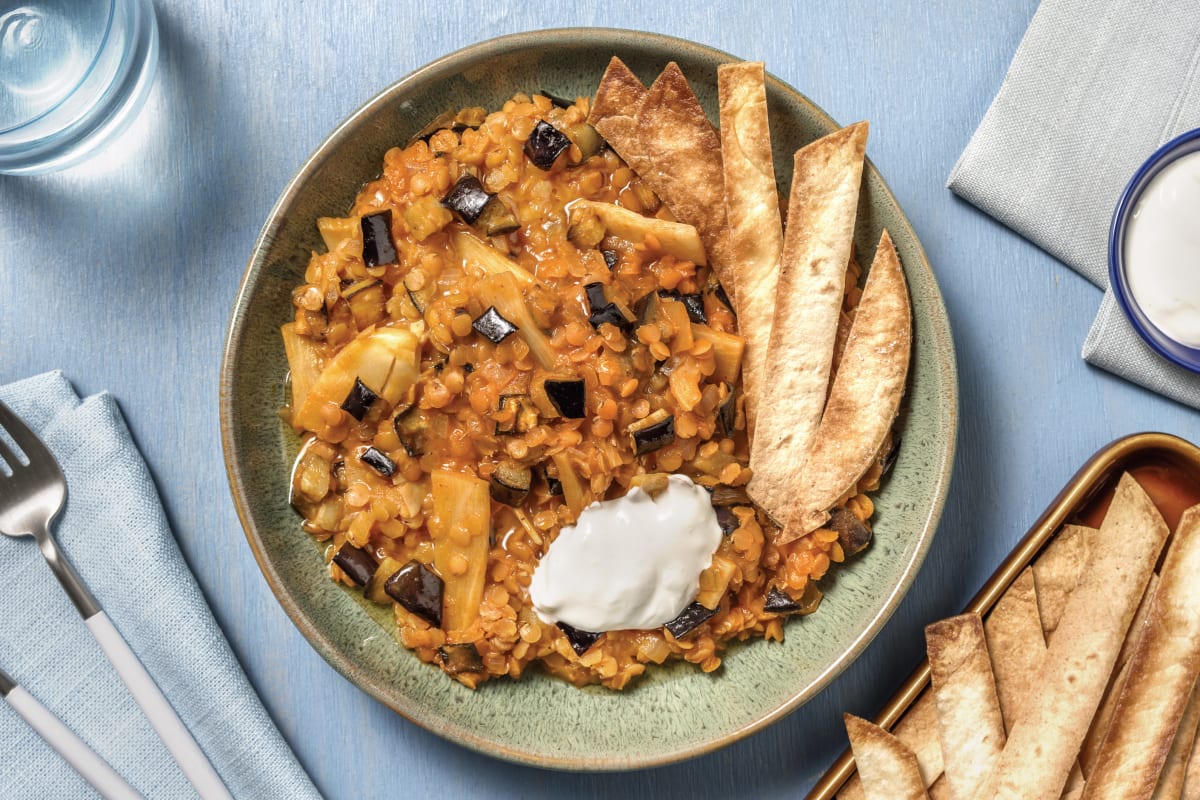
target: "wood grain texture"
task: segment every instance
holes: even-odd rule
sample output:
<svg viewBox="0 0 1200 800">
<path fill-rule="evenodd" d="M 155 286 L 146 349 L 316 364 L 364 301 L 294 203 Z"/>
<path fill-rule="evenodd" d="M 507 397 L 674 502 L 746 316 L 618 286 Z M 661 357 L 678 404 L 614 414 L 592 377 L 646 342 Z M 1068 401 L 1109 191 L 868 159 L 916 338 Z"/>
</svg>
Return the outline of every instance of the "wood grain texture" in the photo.
<svg viewBox="0 0 1200 800">
<path fill-rule="evenodd" d="M 81 392 L 113 391 L 154 474 L 184 554 L 267 708 L 326 797 L 525 797 L 793 798 L 801 796 L 846 744 L 839 732 L 843 710 L 872 715 L 923 654 L 922 625 L 960 610 L 1055 493 L 1091 453 L 1117 436 L 1153 428 L 1200 440 L 1200 415 L 1085 365 L 1078 355 L 1101 295 L 1081 278 L 947 192 L 943 183 L 995 93 L 1037 0 L 1001 4 L 947 0 L 815 0 L 801 4 L 764 4 L 752 14 L 732 0 L 702 4 L 548 4 L 315 0 L 284 16 L 264 0 L 156 3 L 163 39 L 159 81 L 136 127 L 100 161 L 57 175 L 0 179 L 0 382 L 60 367 Z M 284 616 L 253 561 L 230 501 L 217 432 L 217 378 L 225 325 L 254 238 L 290 175 L 337 123 L 386 85 L 445 53 L 494 35 L 571 24 L 626 27 L 684 37 L 766 63 L 767 71 L 800 89 L 843 124 L 866 118 L 873 124 L 868 152 L 908 213 L 938 276 L 956 337 L 962 419 L 954 481 L 937 539 L 908 597 L 862 658 L 815 700 L 762 733 L 716 753 L 680 765 L 631 773 L 573 775 L 511 766 L 448 743 L 400 718 L 333 673 Z"/>
</svg>

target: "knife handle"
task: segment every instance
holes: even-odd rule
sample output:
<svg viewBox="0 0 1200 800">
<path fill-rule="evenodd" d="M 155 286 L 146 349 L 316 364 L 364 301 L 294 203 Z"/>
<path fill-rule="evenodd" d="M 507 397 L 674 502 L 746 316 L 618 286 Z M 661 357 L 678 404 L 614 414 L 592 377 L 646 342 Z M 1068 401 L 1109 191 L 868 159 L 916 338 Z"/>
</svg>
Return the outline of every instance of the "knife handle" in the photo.
<svg viewBox="0 0 1200 800">
<path fill-rule="evenodd" d="M 20 686 L 14 686 L 3 699 L 102 796 L 108 800 L 143 800 L 142 796 L 116 772 L 81 739 L 40 702 Z"/>
<path fill-rule="evenodd" d="M 151 724 L 202 800 L 233 800 L 216 771 L 153 679 L 103 610 L 85 619 L 86 624 Z"/>
</svg>

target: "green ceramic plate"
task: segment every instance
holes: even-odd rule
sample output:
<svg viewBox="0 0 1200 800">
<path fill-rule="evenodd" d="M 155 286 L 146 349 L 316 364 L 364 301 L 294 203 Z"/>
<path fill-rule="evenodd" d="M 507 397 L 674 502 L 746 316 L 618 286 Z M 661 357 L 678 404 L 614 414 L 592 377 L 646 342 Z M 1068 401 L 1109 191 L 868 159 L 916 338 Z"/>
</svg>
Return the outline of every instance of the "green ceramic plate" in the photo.
<svg viewBox="0 0 1200 800">
<path fill-rule="evenodd" d="M 221 429 L 232 492 L 252 550 L 281 604 L 313 646 L 349 680 L 417 724 L 468 747 L 513 761 L 565 769 L 624 769 L 667 763 L 713 750 L 754 732 L 805 703 L 860 654 L 893 612 L 910 585 L 930 545 L 947 491 L 956 436 L 957 386 L 951 337 L 941 296 L 920 244 L 878 171 L 867 168 L 855 241 L 866 265 L 884 226 L 892 233 L 905 267 L 913 302 L 916 342 L 898 460 L 877 499 L 876 538 L 867 552 L 826 579 L 826 599 L 817 614 L 787 624 L 785 644 L 755 642 L 732 649 L 718 672 L 708 676 L 687 664 L 649 671 L 630 691 L 580 690 L 536 672 L 517 682 L 494 680 L 473 693 L 412 656 L 393 637 L 391 614 L 328 580 L 318 546 L 303 533 L 287 501 L 287 483 L 297 439 L 276 414 L 284 395 L 286 362 L 277 328 L 291 318 L 290 290 L 300 282 L 311 250 L 322 248 L 314 219 L 344 214 L 362 184 L 378 175 L 383 155 L 443 110 L 467 106 L 496 108 L 516 91 L 544 90 L 567 96 L 592 94 L 610 57 L 616 53 L 648 84 L 668 61 L 677 60 L 711 117 L 716 120 L 716 65 L 734 58 L 696 44 L 657 35 L 602 29 L 540 31 L 495 39 L 442 58 L 389 87 L 340 125 L 297 172 L 271 211 L 252 253 L 231 319 L 221 378 Z M 768 89 L 775 157 L 781 186 L 789 185 L 793 150 L 835 128 L 835 122 L 799 93 L 772 77 Z"/>
</svg>

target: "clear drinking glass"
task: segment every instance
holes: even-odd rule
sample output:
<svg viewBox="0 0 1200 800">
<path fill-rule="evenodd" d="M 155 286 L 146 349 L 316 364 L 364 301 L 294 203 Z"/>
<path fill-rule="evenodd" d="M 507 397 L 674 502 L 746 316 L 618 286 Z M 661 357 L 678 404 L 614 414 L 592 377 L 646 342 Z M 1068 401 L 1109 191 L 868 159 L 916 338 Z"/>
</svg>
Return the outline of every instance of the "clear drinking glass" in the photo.
<svg viewBox="0 0 1200 800">
<path fill-rule="evenodd" d="M 143 104 L 152 84 L 158 59 L 158 32 L 151 0 L 0 0 L 0 173 L 29 174 L 53 171 L 77 163 L 125 128 Z"/>
</svg>

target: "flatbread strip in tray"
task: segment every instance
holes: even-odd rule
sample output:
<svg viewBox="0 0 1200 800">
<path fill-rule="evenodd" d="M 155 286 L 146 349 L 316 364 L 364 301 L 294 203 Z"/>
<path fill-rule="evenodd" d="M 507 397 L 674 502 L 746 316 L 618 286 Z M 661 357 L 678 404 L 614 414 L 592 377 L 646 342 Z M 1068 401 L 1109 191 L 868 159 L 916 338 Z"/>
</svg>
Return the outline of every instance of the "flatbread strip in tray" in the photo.
<svg viewBox="0 0 1200 800">
<path fill-rule="evenodd" d="M 1038 690 L 1012 730 L 995 772 L 975 796 L 976 800 L 1031 798 L 1038 800 L 1057 800 L 1061 795 L 1140 600 L 1168 533 L 1166 524 L 1148 496 L 1129 474 L 1121 478 L 1078 587 L 1072 592 L 1037 679 Z"/>
<path fill-rule="evenodd" d="M 969 798 L 977 787 L 990 773 L 1004 745 L 1005 732 L 982 621 L 978 614 L 964 614 L 929 624 L 925 630 L 932 685 L 937 711 L 939 737 L 945 772 L 953 797 Z"/>
<path fill-rule="evenodd" d="M 911 313 L 904 273 L 888 231 L 883 231 L 828 399 L 811 447 L 800 471 L 781 541 L 792 541 L 822 526 L 829 518 L 829 510 L 850 492 L 875 459 L 894 424 L 905 388 L 912 338 Z"/>
<path fill-rule="evenodd" d="M 724 197 L 724 176 L 720 138 L 675 61 L 669 63 L 651 86 L 639 94 L 640 81 L 614 56 L 602 80 L 588 121 L 665 203 L 678 220 L 696 227 L 717 276 L 737 306 L 737 288 L 731 265 Z"/>
<path fill-rule="evenodd" d="M 760 390 L 763 384 L 783 245 L 783 233 L 769 127 L 763 62 L 741 62 L 721 65 L 717 68 L 721 140 L 726 212 L 729 226 L 730 268 L 736 290 L 739 329 L 746 341 L 742 374 L 748 432 L 752 437 Z"/>
<path fill-rule="evenodd" d="M 1186 771 L 1196 739 L 1197 729 L 1200 724 L 1200 691 L 1197 684 L 1193 688 L 1187 706 L 1181 719 L 1153 796 L 1154 800 L 1177 800 L 1184 795 Z"/>
<path fill-rule="evenodd" d="M 918 767 L 916 757 L 906 746 L 893 736 L 874 724 L 850 714 L 844 714 L 844 720 L 867 800 L 929 800 Z"/>
<path fill-rule="evenodd" d="M 1195 579 L 1200 573 L 1200 506 L 1185 511 L 1166 556 L 1146 625 L 1129 664 L 1129 673 L 1084 792 L 1084 800 L 1151 798 L 1200 669 L 1200 586 Z"/>
<path fill-rule="evenodd" d="M 786 524 L 792 511 L 796 491 L 797 467 L 809 452 L 825 406 L 835 339 L 844 294 L 845 272 L 850 255 L 869 125 L 862 121 L 817 140 L 795 152 L 787 228 L 767 360 L 777 366 L 772 381 L 763 386 L 750 453 L 752 477 L 747 490 L 756 503 L 779 524 Z"/>
</svg>

